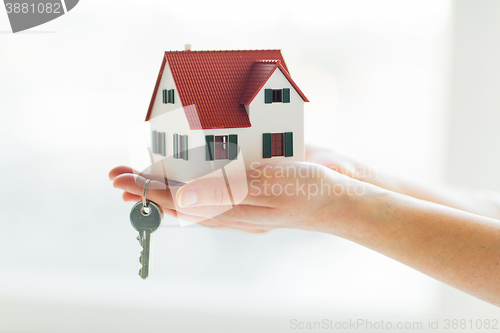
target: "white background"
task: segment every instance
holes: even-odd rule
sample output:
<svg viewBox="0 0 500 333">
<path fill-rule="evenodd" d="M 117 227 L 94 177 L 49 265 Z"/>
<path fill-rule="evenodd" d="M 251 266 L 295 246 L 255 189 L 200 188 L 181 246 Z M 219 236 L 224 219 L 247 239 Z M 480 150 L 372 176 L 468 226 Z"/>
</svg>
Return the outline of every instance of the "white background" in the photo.
<svg viewBox="0 0 500 333">
<path fill-rule="evenodd" d="M 0 8 L 0 226 L 0 332 L 136 332 L 142 328 L 150 332 L 289 332 L 291 319 L 308 322 L 325 318 L 337 321 L 363 319 L 391 321 L 422 321 L 425 328 L 429 320 L 499 318 L 499 309 L 455 290 L 386 257 L 333 236 L 282 229 L 262 235 L 198 228 L 161 228 L 154 234 L 153 275 L 144 282 L 137 276 L 139 247 L 127 217 L 132 204 L 121 201 L 121 192 L 113 188 L 106 175 L 112 167 L 129 163 L 127 134 L 144 120 L 164 51 L 182 49 L 185 43 L 193 43 L 193 50 L 281 48 L 292 76 L 311 101 L 306 107 L 306 138 L 309 143 L 327 146 L 395 174 L 422 181 L 476 185 L 461 181 L 467 170 L 481 171 L 497 146 L 490 135 L 487 149 L 479 138 L 459 163 L 463 125 L 470 137 L 485 129 L 480 125 L 495 115 L 498 104 L 487 96 L 469 96 L 471 101 L 481 97 L 484 113 L 479 120 L 470 109 L 460 107 L 468 88 L 457 83 L 464 68 L 473 73 L 478 59 L 471 55 L 462 56 L 458 67 L 453 53 L 469 49 L 458 32 L 468 33 L 491 9 L 481 5 L 471 24 L 468 15 L 472 1 L 402 1 L 396 0 L 316 1 L 107 1 L 84 0 L 65 16 L 22 33 L 12 34 L 5 11 Z M 482 47 L 487 47 L 498 32 L 498 25 L 482 25 Z M 476 181 L 483 187 L 499 188 L 488 173 Z M 498 57 L 480 58 L 486 74 Z M 490 86 L 495 78 L 483 78 L 468 84 Z M 458 18 L 470 23 L 462 31 Z M 466 124 L 457 121 L 468 115 Z"/>
</svg>

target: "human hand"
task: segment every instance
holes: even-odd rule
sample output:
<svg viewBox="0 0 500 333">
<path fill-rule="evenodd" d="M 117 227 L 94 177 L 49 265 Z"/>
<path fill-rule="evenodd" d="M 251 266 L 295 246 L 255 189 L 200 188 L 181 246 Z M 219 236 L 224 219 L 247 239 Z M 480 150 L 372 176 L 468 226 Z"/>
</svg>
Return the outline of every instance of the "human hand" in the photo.
<svg viewBox="0 0 500 333">
<path fill-rule="evenodd" d="M 166 180 L 149 173 L 141 173 L 127 166 L 119 166 L 112 169 L 109 173 L 109 177 L 113 182 L 114 187 L 124 190 L 122 197 L 124 201 L 141 202 L 143 190 L 146 179 L 150 179 L 151 181 L 148 186 L 146 194 L 147 198 L 158 204 L 162 209 L 165 214 L 175 217 L 179 217 L 176 208 L 173 197 L 180 186 L 165 186 L 169 183 Z M 183 218 L 201 225 L 214 228 L 229 228 L 254 233 L 263 233 L 269 231 L 268 229 L 256 228 L 232 227 L 224 226 L 211 219 L 200 219 L 199 217 L 182 215 Z"/>
<path fill-rule="evenodd" d="M 290 228 L 328 232 L 340 235 L 350 232 L 350 224 L 361 216 L 364 211 L 362 203 L 367 193 L 375 188 L 335 172 L 321 165 L 302 162 L 283 162 L 263 165 L 244 174 L 229 176 L 233 197 L 243 197 L 238 191 L 245 191 L 248 187 L 248 193 L 240 202 L 233 206 L 225 184 L 216 178 L 203 178 L 197 179 L 179 188 L 174 197 L 178 217 L 190 220 L 194 218 L 208 219 L 222 225 L 234 228 L 259 229 Z"/>
<path fill-rule="evenodd" d="M 331 232 L 339 235 L 348 230 L 349 221 L 357 218 L 362 209 L 361 202 L 367 191 L 373 191 L 371 187 L 317 164 L 301 162 L 267 164 L 243 174 L 230 176 L 232 196 L 242 198 L 242 201 L 233 205 L 225 184 L 218 178 L 205 178 L 197 179 L 181 187 L 168 187 L 161 181 L 153 180 L 148 187 L 147 197 L 161 206 L 165 213 L 189 221 L 212 227 L 224 227 L 260 233 L 275 228 L 294 228 L 298 229 Z M 139 175 L 128 167 L 118 167 L 110 171 L 110 178 L 114 180 L 114 186 L 124 190 L 123 198 L 127 201 L 140 201 L 145 179 L 153 178 L 148 175 Z"/>
</svg>

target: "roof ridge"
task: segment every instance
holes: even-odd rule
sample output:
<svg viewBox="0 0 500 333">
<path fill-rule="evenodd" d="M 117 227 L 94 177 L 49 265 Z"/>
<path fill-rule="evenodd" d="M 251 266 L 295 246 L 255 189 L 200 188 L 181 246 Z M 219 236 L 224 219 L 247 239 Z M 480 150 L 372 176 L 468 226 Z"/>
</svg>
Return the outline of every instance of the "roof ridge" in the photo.
<svg viewBox="0 0 500 333">
<path fill-rule="evenodd" d="M 176 53 L 195 52 L 199 52 L 197 53 L 206 52 L 248 52 L 267 51 L 280 51 L 281 53 L 281 49 L 251 49 L 247 50 L 179 50 L 163 51 L 166 53 Z"/>
<path fill-rule="evenodd" d="M 261 59 L 254 61 L 254 63 L 280 63 L 282 62 L 278 59 Z"/>
</svg>

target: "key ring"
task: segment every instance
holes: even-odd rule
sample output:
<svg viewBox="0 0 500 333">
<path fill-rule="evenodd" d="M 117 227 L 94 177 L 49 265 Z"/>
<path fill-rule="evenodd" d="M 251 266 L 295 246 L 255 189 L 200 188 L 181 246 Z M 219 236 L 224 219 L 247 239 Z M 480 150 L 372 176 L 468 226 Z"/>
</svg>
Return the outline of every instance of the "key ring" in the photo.
<svg viewBox="0 0 500 333">
<path fill-rule="evenodd" d="M 144 213 L 145 211 L 148 215 L 150 210 L 148 203 L 147 205 L 146 194 L 147 187 L 149 183 L 152 180 L 148 179 L 147 179 L 144 186 L 142 198 L 143 209 Z"/>
</svg>

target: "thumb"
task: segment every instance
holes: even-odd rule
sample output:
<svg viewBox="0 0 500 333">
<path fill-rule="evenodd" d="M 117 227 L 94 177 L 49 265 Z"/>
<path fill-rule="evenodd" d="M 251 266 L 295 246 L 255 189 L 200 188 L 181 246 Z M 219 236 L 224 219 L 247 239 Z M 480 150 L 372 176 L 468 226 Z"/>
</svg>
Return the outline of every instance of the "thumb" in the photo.
<svg viewBox="0 0 500 333">
<path fill-rule="evenodd" d="M 212 177 L 210 178 L 197 179 L 181 187 L 176 194 L 176 198 L 177 204 L 181 207 L 210 206 L 233 205 L 229 187 L 224 178 L 218 177 Z"/>
<path fill-rule="evenodd" d="M 256 197 L 251 198 L 248 194 L 248 184 L 246 174 L 237 174 L 226 177 L 209 177 L 197 179 L 181 187 L 176 194 L 176 202 L 181 207 L 210 206 L 225 206 L 223 205 L 233 206 L 241 203 L 248 204 L 254 204 L 258 201 Z"/>
</svg>

